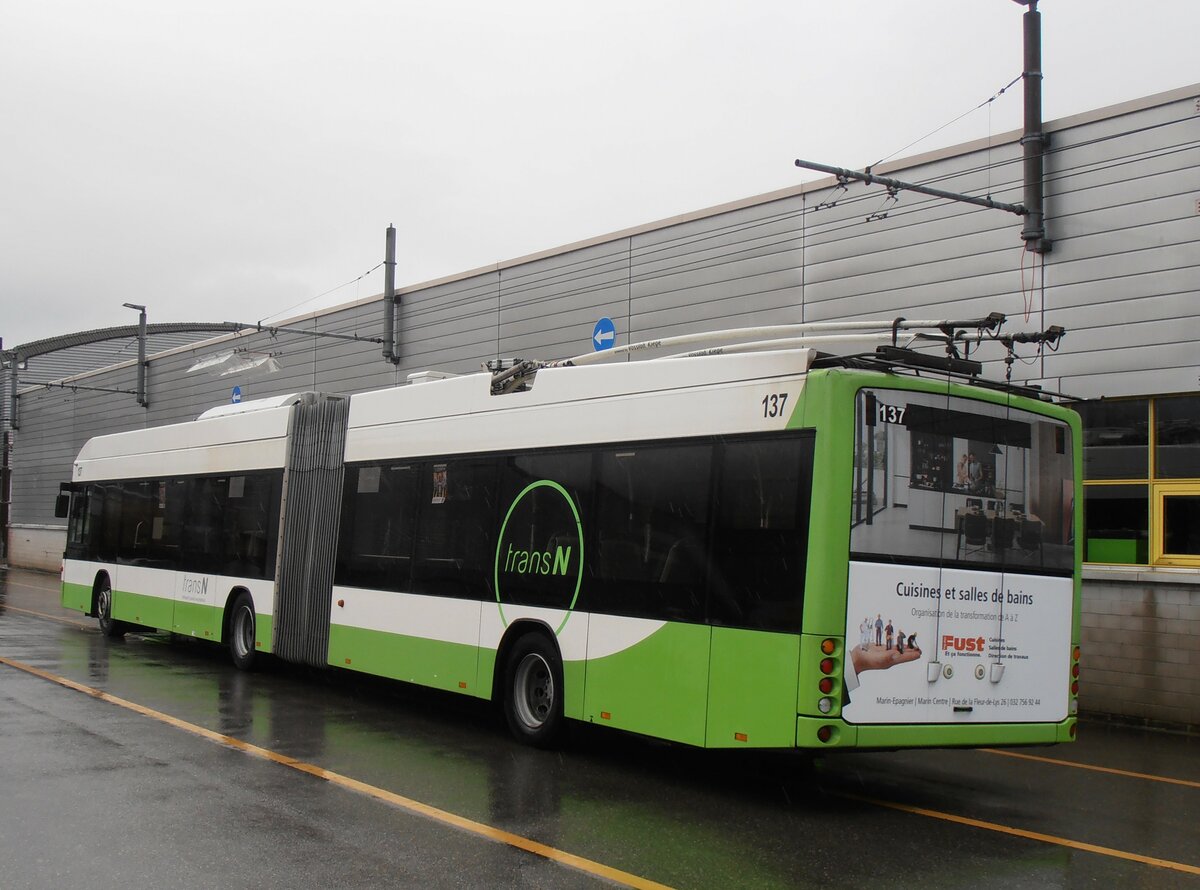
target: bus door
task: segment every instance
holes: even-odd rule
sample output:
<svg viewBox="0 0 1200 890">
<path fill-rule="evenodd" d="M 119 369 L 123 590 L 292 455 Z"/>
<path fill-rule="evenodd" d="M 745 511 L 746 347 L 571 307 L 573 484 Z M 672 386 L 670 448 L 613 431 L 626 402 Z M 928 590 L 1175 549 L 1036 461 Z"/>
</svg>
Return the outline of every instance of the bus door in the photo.
<svg viewBox="0 0 1200 890">
<path fill-rule="evenodd" d="M 795 742 L 799 664 L 815 440 L 811 431 L 799 430 L 786 433 L 725 440 L 720 446 L 707 589 L 708 621 L 713 624 L 710 667 L 706 743 L 709 747 L 787 747 Z"/>
<path fill-rule="evenodd" d="M 105 498 L 105 512 L 119 500 L 119 520 L 116 537 L 117 561 L 113 583 L 112 618 L 149 627 L 174 629 L 174 604 L 179 553 L 180 515 L 186 503 L 186 498 L 177 483 L 155 480 L 140 480 L 114 484 Z"/>
<path fill-rule="evenodd" d="M 631 445 L 601 450 L 597 455 L 595 515 L 586 592 L 589 621 L 583 718 L 597 723 L 701 746 L 705 739 L 711 629 L 705 622 L 705 560 L 714 444 L 706 442 Z"/>
<path fill-rule="evenodd" d="M 224 604 L 229 587 L 220 577 L 228 568 L 231 535 L 227 532 L 230 493 L 238 494 L 244 485 L 244 477 L 221 475 L 169 481 L 166 497 L 169 529 L 184 528 L 179 540 L 186 542 L 186 553 L 182 554 L 175 580 L 173 618 L 170 627 L 174 632 L 209 639 L 220 639 Z"/>
</svg>

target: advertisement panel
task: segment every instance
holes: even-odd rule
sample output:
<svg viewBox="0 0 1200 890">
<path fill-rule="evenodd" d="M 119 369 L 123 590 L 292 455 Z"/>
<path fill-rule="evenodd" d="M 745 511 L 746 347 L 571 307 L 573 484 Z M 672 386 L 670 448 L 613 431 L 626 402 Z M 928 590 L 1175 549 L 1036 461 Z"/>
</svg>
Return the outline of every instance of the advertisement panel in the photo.
<svg viewBox="0 0 1200 890">
<path fill-rule="evenodd" d="M 1067 577 L 855 561 L 850 564 L 846 639 L 845 678 L 848 701 L 841 714 L 849 723 L 870 724 L 1057 722 L 1067 717 L 1073 581 Z"/>
</svg>

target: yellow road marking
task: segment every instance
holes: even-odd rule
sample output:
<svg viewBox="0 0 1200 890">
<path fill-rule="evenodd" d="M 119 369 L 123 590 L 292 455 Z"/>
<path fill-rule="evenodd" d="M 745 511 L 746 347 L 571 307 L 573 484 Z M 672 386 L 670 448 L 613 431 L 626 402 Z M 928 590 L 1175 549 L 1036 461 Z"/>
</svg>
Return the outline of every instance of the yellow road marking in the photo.
<svg viewBox="0 0 1200 890">
<path fill-rule="evenodd" d="M 1200 866 L 1152 857 L 1060 837 L 919 807 L 876 799 L 845 792 L 834 792 L 839 796 L 868 804 L 1005 834 L 1140 863 L 1174 870 L 1189 874 L 1200 875 Z"/>
<path fill-rule="evenodd" d="M 67 624 L 74 627 L 86 628 L 91 628 L 92 624 L 60 616 L 56 616 L 32 610 L 22 608 L 10 605 L 3 605 L 3 611 L 10 611 L 30 616 L 58 622 Z"/>
<path fill-rule="evenodd" d="M 135 712 L 214 742 L 299 771 L 396 806 L 400 808 L 493 841 L 511 846 L 562 864 L 630 887 L 648 890 L 671 890 L 668 886 L 540 843 L 530 839 L 432 806 L 220 733 L 14 660 L 0 656 L 0 663 L 76 691 Z"/>
<path fill-rule="evenodd" d="M 1200 788 L 1200 782 L 1188 780 L 1142 773 L 1070 761 L 996 749 L 986 748 L 980 750 L 987 753 L 1061 766 L 1069 767 L 1146 780 L 1180 785 L 1187 787 Z"/>
</svg>

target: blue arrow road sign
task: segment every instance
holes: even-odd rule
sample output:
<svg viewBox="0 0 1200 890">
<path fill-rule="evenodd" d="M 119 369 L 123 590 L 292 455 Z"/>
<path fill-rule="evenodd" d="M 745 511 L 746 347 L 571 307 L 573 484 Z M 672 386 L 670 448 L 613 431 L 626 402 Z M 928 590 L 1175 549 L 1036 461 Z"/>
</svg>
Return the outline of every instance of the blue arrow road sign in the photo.
<svg viewBox="0 0 1200 890">
<path fill-rule="evenodd" d="M 234 386 L 232 390 L 231 402 L 234 404 L 239 404 L 242 400 L 242 392 L 240 386 Z"/>
<path fill-rule="evenodd" d="M 612 348 L 615 342 L 615 324 L 609 317 L 602 317 L 597 322 L 594 328 L 592 336 L 593 347 L 595 351 L 601 351 Z"/>
</svg>

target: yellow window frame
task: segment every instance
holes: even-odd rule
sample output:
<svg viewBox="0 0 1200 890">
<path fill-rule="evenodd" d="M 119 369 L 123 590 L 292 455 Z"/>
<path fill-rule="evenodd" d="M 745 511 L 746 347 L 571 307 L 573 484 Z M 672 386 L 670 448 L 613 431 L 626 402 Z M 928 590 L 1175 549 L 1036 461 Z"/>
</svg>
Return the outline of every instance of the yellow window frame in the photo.
<svg viewBox="0 0 1200 890">
<path fill-rule="evenodd" d="M 1191 567 L 1200 567 L 1200 554 L 1172 554 L 1165 551 L 1166 532 L 1164 518 L 1165 499 L 1174 496 L 1191 496 L 1200 497 L 1200 480 L 1185 481 L 1155 482 L 1151 483 L 1151 552 L 1150 556 L 1152 565 Z"/>
</svg>

